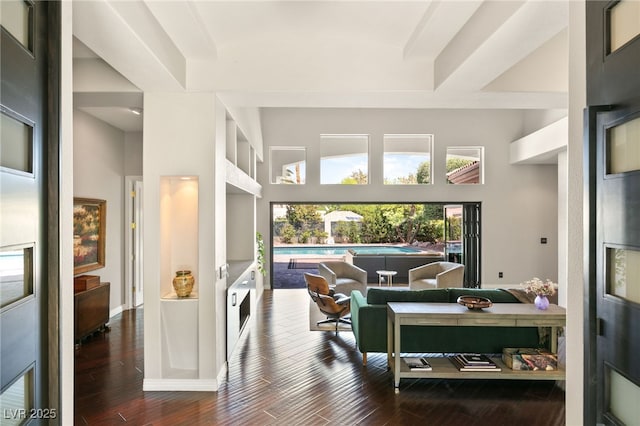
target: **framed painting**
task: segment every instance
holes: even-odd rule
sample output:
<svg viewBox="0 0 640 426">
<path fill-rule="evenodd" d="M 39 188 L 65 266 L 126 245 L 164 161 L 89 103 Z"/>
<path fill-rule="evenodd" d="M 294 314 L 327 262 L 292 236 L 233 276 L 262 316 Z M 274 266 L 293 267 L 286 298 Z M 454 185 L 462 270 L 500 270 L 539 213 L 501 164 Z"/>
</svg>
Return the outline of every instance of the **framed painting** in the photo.
<svg viewBox="0 0 640 426">
<path fill-rule="evenodd" d="M 74 274 L 77 274 L 98 269 L 105 266 L 106 201 L 98 199 L 78 198 L 74 198 L 73 218 L 74 232 Z"/>
</svg>

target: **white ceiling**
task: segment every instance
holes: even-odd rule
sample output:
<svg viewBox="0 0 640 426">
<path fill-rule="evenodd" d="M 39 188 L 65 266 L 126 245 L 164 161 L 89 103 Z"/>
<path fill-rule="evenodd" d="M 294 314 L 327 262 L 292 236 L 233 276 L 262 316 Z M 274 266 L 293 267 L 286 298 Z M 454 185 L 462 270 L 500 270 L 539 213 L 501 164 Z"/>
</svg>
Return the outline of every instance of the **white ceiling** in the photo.
<svg viewBox="0 0 640 426">
<path fill-rule="evenodd" d="M 146 91 L 216 91 L 227 105 L 234 108 L 303 107 L 455 108 L 510 108 L 540 110 L 567 108 L 568 78 L 568 1 L 516 0 L 348 1 L 204 1 L 143 1 L 94 0 L 73 3 L 74 35 L 79 41 L 74 44 L 74 87 L 76 107 L 126 131 L 142 130 L 142 120 L 131 115 L 127 108 L 143 105 L 140 93 Z"/>
</svg>

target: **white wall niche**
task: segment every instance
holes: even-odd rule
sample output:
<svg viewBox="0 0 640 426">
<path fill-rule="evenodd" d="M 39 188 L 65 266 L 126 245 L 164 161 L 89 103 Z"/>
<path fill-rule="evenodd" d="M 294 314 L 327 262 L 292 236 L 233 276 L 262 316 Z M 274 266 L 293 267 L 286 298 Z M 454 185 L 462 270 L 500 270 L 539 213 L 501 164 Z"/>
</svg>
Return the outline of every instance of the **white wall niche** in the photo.
<svg viewBox="0 0 640 426">
<path fill-rule="evenodd" d="M 199 182 L 197 176 L 161 176 L 160 181 L 160 227 L 161 231 L 160 244 L 161 254 L 160 258 L 161 280 L 161 289 L 160 293 L 162 298 L 176 298 L 172 282 L 178 270 L 190 270 L 195 279 L 192 299 L 197 294 L 199 285 L 198 274 L 198 190 Z"/>
</svg>

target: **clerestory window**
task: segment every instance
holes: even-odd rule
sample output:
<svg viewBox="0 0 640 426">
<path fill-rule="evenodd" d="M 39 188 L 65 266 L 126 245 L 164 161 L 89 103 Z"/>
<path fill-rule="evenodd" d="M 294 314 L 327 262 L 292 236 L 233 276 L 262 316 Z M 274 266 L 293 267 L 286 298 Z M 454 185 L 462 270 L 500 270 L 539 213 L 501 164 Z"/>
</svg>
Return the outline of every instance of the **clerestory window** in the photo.
<svg viewBox="0 0 640 426">
<path fill-rule="evenodd" d="M 384 174 L 384 185 L 432 184 L 432 167 L 433 135 L 429 134 L 387 134 L 383 136 L 384 156 L 383 160 Z"/>
<path fill-rule="evenodd" d="M 484 184 L 484 178 L 483 167 L 484 147 L 471 147 L 448 147 L 446 158 L 446 175 L 447 183 L 452 184 Z"/>
<path fill-rule="evenodd" d="M 320 136 L 320 149 L 321 157 L 320 166 L 321 184 L 364 185 L 368 184 L 368 165 L 369 135 L 348 135 L 324 134 Z"/>
<path fill-rule="evenodd" d="M 270 182 L 274 184 L 305 184 L 306 172 L 306 147 L 270 147 L 270 161 L 271 169 Z"/>
</svg>

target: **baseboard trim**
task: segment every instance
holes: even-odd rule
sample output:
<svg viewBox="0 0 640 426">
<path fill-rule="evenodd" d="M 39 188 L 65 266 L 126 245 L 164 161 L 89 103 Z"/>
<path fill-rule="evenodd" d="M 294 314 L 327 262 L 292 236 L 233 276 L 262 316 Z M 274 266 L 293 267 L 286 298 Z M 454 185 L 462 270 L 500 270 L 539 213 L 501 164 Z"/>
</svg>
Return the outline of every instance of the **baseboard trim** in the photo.
<svg viewBox="0 0 640 426">
<path fill-rule="evenodd" d="M 110 309 L 109 318 L 112 318 L 117 315 L 123 312 L 124 308 L 122 307 L 125 305 L 120 305 L 115 308 L 111 310 Z"/>
<path fill-rule="evenodd" d="M 215 392 L 219 389 L 218 380 L 185 379 L 143 379 L 143 391 L 204 391 Z"/>
</svg>

